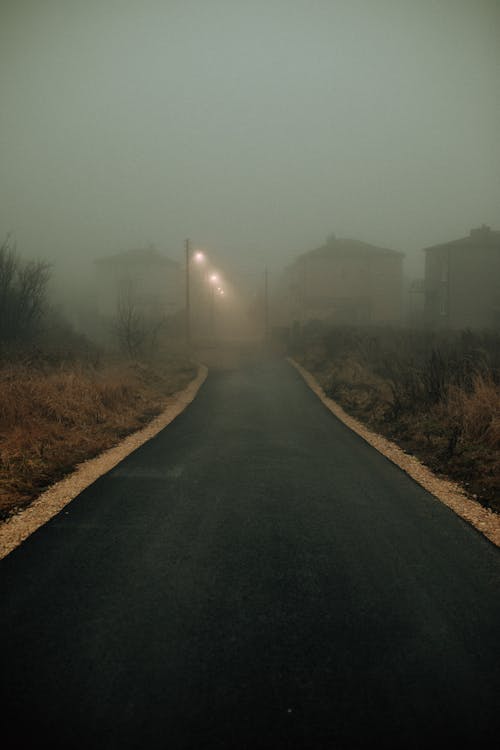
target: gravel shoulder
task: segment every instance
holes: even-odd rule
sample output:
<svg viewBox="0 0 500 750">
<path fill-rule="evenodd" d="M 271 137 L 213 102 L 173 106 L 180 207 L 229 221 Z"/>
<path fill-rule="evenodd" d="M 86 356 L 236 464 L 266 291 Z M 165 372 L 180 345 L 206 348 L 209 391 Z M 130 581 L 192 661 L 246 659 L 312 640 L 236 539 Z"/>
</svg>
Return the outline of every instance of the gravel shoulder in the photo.
<svg viewBox="0 0 500 750">
<path fill-rule="evenodd" d="M 208 371 L 206 365 L 200 365 L 197 376 L 190 382 L 186 388 L 168 397 L 166 408 L 145 427 L 129 435 L 117 445 L 105 451 L 99 455 L 80 464 L 75 471 L 50 487 L 45 491 L 24 510 L 12 516 L 0 524 L 0 559 L 6 556 L 17 547 L 34 532 L 56 514 L 99 477 L 110 470 L 137 448 L 153 437 L 177 417 L 193 400 L 207 377 Z"/>
<path fill-rule="evenodd" d="M 445 504 L 459 516 L 470 524 L 498 547 L 500 547 L 500 516 L 467 496 L 459 484 L 439 477 L 415 457 L 406 453 L 396 444 L 384 437 L 370 430 L 364 425 L 346 412 L 339 404 L 325 394 L 323 389 L 313 375 L 292 358 L 288 358 L 289 363 L 298 371 L 312 390 L 336 417 L 378 451 L 404 471 L 438 500 Z"/>
</svg>

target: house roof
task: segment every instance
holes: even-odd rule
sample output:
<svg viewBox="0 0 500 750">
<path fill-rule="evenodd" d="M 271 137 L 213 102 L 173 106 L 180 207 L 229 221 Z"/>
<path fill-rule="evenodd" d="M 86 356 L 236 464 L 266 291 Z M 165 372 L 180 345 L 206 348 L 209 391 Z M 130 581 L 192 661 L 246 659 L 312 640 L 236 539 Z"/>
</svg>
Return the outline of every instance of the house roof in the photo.
<svg viewBox="0 0 500 750">
<path fill-rule="evenodd" d="M 489 226 L 483 224 L 481 227 L 471 229 L 469 235 L 464 237 L 424 248 L 423 249 L 424 252 L 432 251 L 444 248 L 454 249 L 465 248 L 475 249 L 479 246 L 486 246 L 497 247 L 500 251 L 500 231 L 496 230 L 492 230 Z"/>
<path fill-rule="evenodd" d="M 359 257 L 382 256 L 389 256 L 400 257 L 405 256 L 403 252 L 377 246 L 358 240 L 346 238 L 337 238 L 331 235 L 323 245 L 319 247 L 298 255 L 297 262 L 306 258 L 335 257 Z"/>
<path fill-rule="evenodd" d="M 158 252 L 154 246 L 149 247 L 134 249 L 95 259 L 96 264 L 109 267 L 113 266 L 136 265 L 166 267 L 170 267 L 174 268 L 180 265 L 166 256 Z"/>
</svg>

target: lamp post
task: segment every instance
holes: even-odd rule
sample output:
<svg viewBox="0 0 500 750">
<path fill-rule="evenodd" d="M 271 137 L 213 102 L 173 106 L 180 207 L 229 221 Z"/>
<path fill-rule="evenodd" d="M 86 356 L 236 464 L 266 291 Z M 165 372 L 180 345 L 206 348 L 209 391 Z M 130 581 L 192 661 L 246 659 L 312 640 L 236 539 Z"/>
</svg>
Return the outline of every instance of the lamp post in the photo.
<svg viewBox="0 0 500 750">
<path fill-rule="evenodd" d="M 190 246 L 190 239 L 185 239 L 185 262 L 186 268 L 185 291 L 185 337 L 187 346 L 190 346 L 191 341 L 190 298 L 190 257 L 191 253 Z"/>
<path fill-rule="evenodd" d="M 194 256 L 192 256 L 190 239 L 185 239 L 185 264 L 186 268 L 185 291 L 185 333 L 186 343 L 189 347 L 191 343 L 191 298 L 190 279 L 191 262 L 193 258 L 198 263 L 202 263 L 205 259 L 204 253 L 200 251 L 195 252 Z"/>
<path fill-rule="evenodd" d="M 270 343 L 269 342 L 269 306 L 268 283 L 268 270 L 267 265 L 265 269 L 264 280 L 264 335 L 266 344 Z"/>
<path fill-rule="evenodd" d="M 219 278 L 217 274 L 214 273 L 210 275 L 209 279 L 211 286 L 210 309 L 210 328 L 211 334 L 214 339 L 215 335 L 215 287 L 219 280 Z"/>
</svg>

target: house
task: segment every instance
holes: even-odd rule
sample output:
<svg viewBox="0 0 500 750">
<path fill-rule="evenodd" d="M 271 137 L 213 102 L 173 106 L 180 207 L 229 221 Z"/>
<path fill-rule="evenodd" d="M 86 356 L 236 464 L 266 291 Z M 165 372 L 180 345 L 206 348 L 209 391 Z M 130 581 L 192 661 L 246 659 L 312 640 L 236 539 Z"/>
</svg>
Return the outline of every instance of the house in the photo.
<svg viewBox="0 0 500 750">
<path fill-rule="evenodd" d="M 100 258 L 95 260 L 96 280 L 96 312 L 102 316 L 115 316 L 119 303 L 132 305 L 136 311 L 149 317 L 161 317 L 175 313 L 182 307 L 183 279 L 181 265 L 158 252 L 154 245 L 149 247 L 131 250 Z"/>
<path fill-rule="evenodd" d="M 463 329 L 495 328 L 500 326 L 500 231 L 494 231 L 488 226 L 484 225 L 470 231 L 468 236 L 445 243 L 425 248 L 425 321 L 428 326 L 434 328 Z"/>
<path fill-rule="evenodd" d="M 412 328 L 424 327 L 425 295 L 425 279 L 419 278 L 406 282 L 406 306 L 404 318 L 407 325 Z"/>
<path fill-rule="evenodd" d="M 321 320 L 337 324 L 398 324 L 401 320 L 402 288 L 402 264 L 404 253 L 379 247 L 355 239 L 339 239 L 332 234 L 322 246 L 302 254 L 286 269 L 284 286 L 289 320 L 303 323 L 312 320 Z"/>
</svg>

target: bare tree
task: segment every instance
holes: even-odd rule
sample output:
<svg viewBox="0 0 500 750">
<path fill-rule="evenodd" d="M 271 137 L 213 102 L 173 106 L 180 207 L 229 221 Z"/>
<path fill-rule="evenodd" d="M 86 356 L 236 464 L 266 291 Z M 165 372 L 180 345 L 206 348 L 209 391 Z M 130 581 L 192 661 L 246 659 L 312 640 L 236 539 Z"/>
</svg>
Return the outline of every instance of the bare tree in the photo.
<svg viewBox="0 0 500 750">
<path fill-rule="evenodd" d="M 136 359 L 141 352 L 144 341 L 144 321 L 137 307 L 137 301 L 133 283 L 128 279 L 120 288 L 118 292 L 116 316 L 114 324 L 114 328 L 120 348 L 132 359 Z"/>
<path fill-rule="evenodd" d="M 166 328 L 167 321 L 165 316 L 159 310 L 151 309 L 149 305 L 142 305 L 135 285 L 132 279 L 128 279 L 121 284 L 118 292 L 116 314 L 113 327 L 121 350 L 133 360 L 143 357 L 151 358 L 158 349 L 160 332 Z"/>
<path fill-rule="evenodd" d="M 50 264 L 42 261 L 22 261 L 19 257 L 15 246 L 8 235 L 0 247 L 0 344 L 18 344 L 27 342 L 34 338 L 39 329 L 39 325 L 45 309 L 47 283 L 50 276 Z"/>
</svg>

